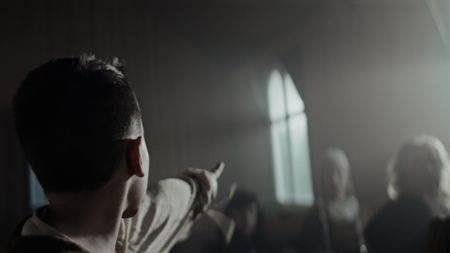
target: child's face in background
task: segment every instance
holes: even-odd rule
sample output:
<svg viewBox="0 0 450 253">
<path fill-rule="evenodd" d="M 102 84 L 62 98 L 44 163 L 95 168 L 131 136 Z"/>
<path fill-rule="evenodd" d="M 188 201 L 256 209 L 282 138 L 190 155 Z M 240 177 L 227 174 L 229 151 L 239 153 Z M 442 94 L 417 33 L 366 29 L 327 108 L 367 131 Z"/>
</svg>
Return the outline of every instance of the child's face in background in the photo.
<svg viewBox="0 0 450 253">
<path fill-rule="evenodd" d="M 254 232 L 257 224 L 258 216 L 258 211 L 257 204 L 255 203 L 251 203 L 246 207 L 242 209 L 237 209 L 232 211 L 231 213 L 231 217 L 235 222 L 236 226 L 236 230 L 246 237 L 250 237 Z"/>
<path fill-rule="evenodd" d="M 327 169 L 322 171 L 321 179 L 322 177 L 321 183 L 322 197 L 327 201 L 336 199 L 339 196 L 346 196 L 349 183 L 349 169 L 343 168 L 341 164 L 336 161 L 331 160 L 327 162 Z"/>
</svg>

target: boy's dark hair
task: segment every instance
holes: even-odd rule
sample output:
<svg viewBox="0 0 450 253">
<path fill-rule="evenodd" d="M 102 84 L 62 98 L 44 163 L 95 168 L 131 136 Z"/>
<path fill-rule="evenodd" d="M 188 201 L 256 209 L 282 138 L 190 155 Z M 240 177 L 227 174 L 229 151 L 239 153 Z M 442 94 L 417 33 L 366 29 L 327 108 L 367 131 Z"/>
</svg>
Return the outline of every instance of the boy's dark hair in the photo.
<svg viewBox="0 0 450 253">
<path fill-rule="evenodd" d="M 125 148 L 124 138 L 134 117 L 140 117 L 138 102 L 120 63 L 115 59 L 110 62 L 98 59 L 92 55 L 82 55 L 77 57 L 56 58 L 30 72 L 22 82 L 14 98 L 14 111 L 15 125 L 26 156 L 45 191 L 62 192 L 76 192 L 86 190 L 95 190 L 110 179 L 122 161 Z"/>
</svg>

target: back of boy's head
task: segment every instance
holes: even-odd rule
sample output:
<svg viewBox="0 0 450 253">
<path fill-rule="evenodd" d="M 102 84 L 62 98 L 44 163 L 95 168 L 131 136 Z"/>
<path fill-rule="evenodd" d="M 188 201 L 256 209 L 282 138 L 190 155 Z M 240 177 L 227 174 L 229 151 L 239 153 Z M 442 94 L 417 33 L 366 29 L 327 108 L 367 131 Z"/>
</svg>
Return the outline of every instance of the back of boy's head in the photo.
<svg viewBox="0 0 450 253">
<path fill-rule="evenodd" d="M 14 108 L 15 125 L 26 156 L 45 191 L 50 192 L 75 192 L 96 190 L 111 178 L 122 161 L 126 144 L 125 139 L 133 120 L 141 118 L 138 103 L 120 64 L 116 59 L 110 62 L 98 59 L 91 55 L 82 55 L 77 57 L 56 58 L 31 71 L 22 82 L 15 95 L 13 104 Z"/>
</svg>

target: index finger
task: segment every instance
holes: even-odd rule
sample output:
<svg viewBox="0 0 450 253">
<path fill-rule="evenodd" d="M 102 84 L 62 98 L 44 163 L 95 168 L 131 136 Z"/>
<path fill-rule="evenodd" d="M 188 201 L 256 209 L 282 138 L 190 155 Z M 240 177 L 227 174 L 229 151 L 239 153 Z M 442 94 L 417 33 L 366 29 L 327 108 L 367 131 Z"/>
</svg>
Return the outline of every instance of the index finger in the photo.
<svg viewBox="0 0 450 253">
<path fill-rule="evenodd" d="M 212 174 L 213 172 L 217 178 L 219 178 L 223 172 L 223 171 L 225 167 L 225 166 L 224 162 L 220 162 L 211 170 Z"/>
</svg>

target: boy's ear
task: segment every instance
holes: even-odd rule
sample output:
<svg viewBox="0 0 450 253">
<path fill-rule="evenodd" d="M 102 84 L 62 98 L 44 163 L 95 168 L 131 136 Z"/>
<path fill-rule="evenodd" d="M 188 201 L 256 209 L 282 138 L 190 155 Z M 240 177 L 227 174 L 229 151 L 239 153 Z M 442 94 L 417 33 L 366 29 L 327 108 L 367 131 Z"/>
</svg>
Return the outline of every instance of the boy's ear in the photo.
<svg viewBox="0 0 450 253">
<path fill-rule="evenodd" d="M 126 160 L 128 171 L 131 176 L 136 175 L 134 176 L 142 177 L 144 176 L 144 172 L 142 167 L 140 145 L 141 145 L 142 137 L 140 136 L 135 139 L 131 139 L 127 140 L 126 154 Z"/>
</svg>

